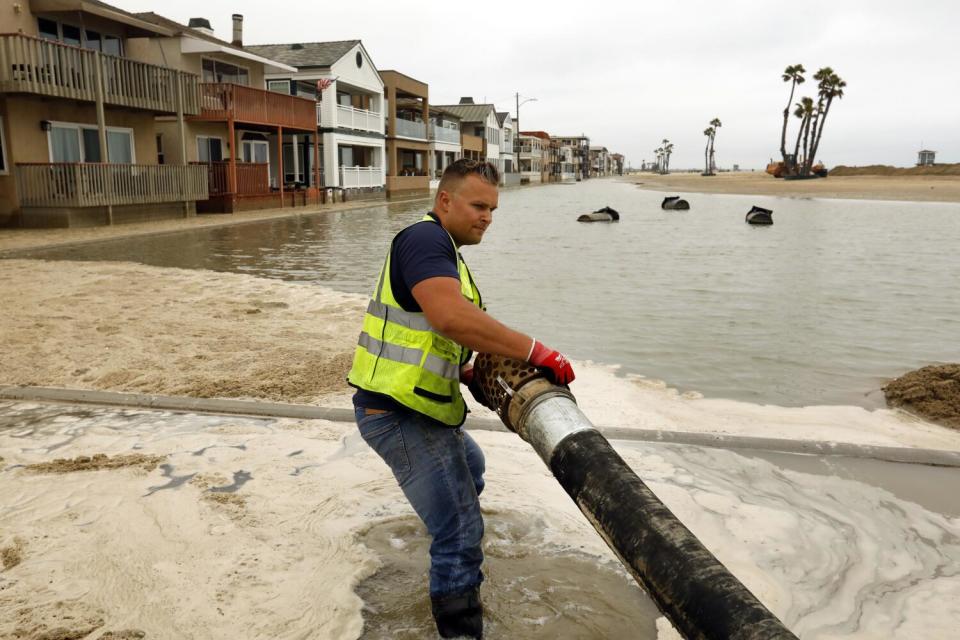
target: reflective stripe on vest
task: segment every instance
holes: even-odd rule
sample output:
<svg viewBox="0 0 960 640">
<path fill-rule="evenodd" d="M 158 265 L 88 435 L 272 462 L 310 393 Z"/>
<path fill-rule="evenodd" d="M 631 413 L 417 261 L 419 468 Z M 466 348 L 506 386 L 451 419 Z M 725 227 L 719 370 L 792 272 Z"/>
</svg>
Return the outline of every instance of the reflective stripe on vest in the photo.
<svg viewBox="0 0 960 640">
<path fill-rule="evenodd" d="M 390 279 L 393 242 L 390 247 L 373 296 L 368 305 L 348 380 L 353 386 L 390 396 L 403 405 L 451 426 L 462 424 L 466 414 L 466 406 L 459 390 L 459 369 L 469 358 L 471 352 L 433 329 L 423 312 L 412 312 L 402 309 L 393 294 Z M 483 310 L 481 296 L 451 236 L 450 240 L 457 258 L 462 296 Z M 427 222 L 440 224 L 428 214 L 419 223 Z"/>
</svg>

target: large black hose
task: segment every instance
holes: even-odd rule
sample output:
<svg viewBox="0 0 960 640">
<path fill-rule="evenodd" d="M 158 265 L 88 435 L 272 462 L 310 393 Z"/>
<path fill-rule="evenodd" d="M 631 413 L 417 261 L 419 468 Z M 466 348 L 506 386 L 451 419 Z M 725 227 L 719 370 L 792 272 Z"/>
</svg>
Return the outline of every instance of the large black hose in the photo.
<svg viewBox="0 0 960 640">
<path fill-rule="evenodd" d="M 591 429 L 571 434 L 557 445 L 549 466 L 560 483 L 638 582 L 655 601 L 658 607 L 686 638 L 760 640 L 796 638 L 755 596 L 713 556 L 636 475 L 598 431 Z"/>
<path fill-rule="evenodd" d="M 489 408 L 496 410 L 504 424 L 531 444 L 607 544 L 685 639 L 784 640 L 797 638 L 682 524 L 629 467 L 579 409 L 568 389 L 550 384 L 539 371 L 524 362 L 482 354 L 477 359 L 471 391 Z"/>
</svg>

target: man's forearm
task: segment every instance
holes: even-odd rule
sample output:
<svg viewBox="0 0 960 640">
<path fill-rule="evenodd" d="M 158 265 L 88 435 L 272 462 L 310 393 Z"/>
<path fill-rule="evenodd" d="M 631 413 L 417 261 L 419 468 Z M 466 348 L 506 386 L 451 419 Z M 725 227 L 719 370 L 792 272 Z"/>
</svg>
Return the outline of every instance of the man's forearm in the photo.
<svg viewBox="0 0 960 640">
<path fill-rule="evenodd" d="M 477 352 L 495 354 L 523 360 L 527 359 L 530 353 L 533 338 L 511 329 L 476 307 L 464 301 L 463 304 L 458 304 L 446 314 L 442 328 L 437 326 L 437 330 L 456 342 Z"/>
</svg>

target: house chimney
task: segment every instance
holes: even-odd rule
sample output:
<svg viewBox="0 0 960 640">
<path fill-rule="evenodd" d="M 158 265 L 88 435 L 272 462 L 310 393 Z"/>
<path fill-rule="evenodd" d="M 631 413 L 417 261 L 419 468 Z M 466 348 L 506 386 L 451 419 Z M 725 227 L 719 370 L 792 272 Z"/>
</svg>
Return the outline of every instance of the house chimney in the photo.
<svg viewBox="0 0 960 640">
<path fill-rule="evenodd" d="M 242 38 L 243 15 L 239 14 L 232 14 L 233 26 L 233 31 L 232 44 L 237 47 L 243 47 Z"/>
<path fill-rule="evenodd" d="M 199 17 L 189 18 L 188 27 L 196 30 L 211 36 L 213 36 L 214 32 L 208 19 Z"/>
<path fill-rule="evenodd" d="M 475 104 L 473 98 L 471 97 L 461 97 L 459 103 L 459 104 L 463 105 L 464 104 Z"/>
</svg>

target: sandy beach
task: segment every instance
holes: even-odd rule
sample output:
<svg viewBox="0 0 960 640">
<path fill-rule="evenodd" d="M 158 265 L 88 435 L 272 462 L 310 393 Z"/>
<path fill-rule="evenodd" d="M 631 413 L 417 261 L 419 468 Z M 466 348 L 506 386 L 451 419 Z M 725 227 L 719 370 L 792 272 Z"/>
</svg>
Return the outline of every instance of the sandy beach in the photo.
<svg viewBox="0 0 960 640">
<path fill-rule="evenodd" d="M 790 181 L 775 178 L 761 171 L 720 173 L 711 177 L 705 177 L 695 173 L 674 173 L 667 175 L 644 173 L 629 175 L 625 179 L 649 190 L 682 193 L 686 192 L 775 196 L 801 198 L 843 198 L 866 200 L 889 200 L 931 202 L 960 202 L 960 176 L 831 176 L 825 179 Z"/>
<path fill-rule="evenodd" d="M 364 601 L 384 592 L 411 591 L 409 638 L 430 637 L 429 605 L 422 581 L 424 534 L 386 467 L 360 440 L 353 424 L 311 420 L 242 418 L 0 402 L 8 427 L 0 429 L 0 638 L 376 638 L 370 619 L 389 606 Z M 28 385 L 308 403 L 347 408 L 351 391 L 344 383 L 366 298 L 311 285 L 241 275 L 127 264 L 14 260 L 0 262 L 1 385 Z M 795 472 L 727 451 L 643 443 L 620 451 L 670 507 L 765 604 L 803 637 L 847 637 L 948 638 L 960 615 L 960 582 L 952 574 L 960 522 L 857 480 Z M 529 446 L 510 433 L 478 432 L 489 465 L 484 503 L 488 525 L 490 637 L 556 638 L 575 618 L 591 629 L 592 617 L 568 609 L 574 603 L 601 613 L 613 638 L 623 625 L 643 637 L 676 637 L 662 618 L 635 619 L 644 598 Z M 897 411 L 833 406 L 785 408 L 680 394 L 660 381 L 620 374 L 615 366 L 578 361 L 574 392 L 583 411 L 599 425 L 959 450 L 960 434 Z M 551 571 L 568 587 L 533 598 L 524 585 Z M 395 566 L 408 554 L 417 561 L 405 569 Z M 472 404 L 478 417 L 493 414 Z"/>
</svg>

